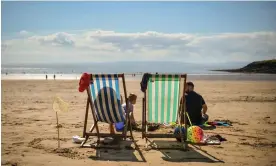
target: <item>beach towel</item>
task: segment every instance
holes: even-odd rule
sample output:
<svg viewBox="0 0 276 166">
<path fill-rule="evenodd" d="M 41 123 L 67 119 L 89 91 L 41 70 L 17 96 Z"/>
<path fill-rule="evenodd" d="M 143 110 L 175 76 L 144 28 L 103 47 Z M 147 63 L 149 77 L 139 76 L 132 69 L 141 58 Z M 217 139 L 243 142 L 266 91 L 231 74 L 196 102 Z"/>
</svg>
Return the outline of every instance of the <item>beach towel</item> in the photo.
<svg viewBox="0 0 276 166">
<path fill-rule="evenodd" d="M 83 73 L 80 79 L 79 84 L 79 92 L 82 92 L 86 90 L 89 86 L 90 82 L 90 75 L 86 73 Z"/>
<path fill-rule="evenodd" d="M 206 122 L 203 124 L 198 126 L 204 130 L 212 130 L 216 128 L 216 126 L 215 125 L 211 125 Z"/>
<path fill-rule="evenodd" d="M 143 75 L 142 81 L 140 83 L 142 93 L 143 91 L 144 93 L 147 89 L 147 84 L 149 79 L 151 75 L 152 74 L 146 73 Z"/>
<path fill-rule="evenodd" d="M 208 125 L 217 126 L 223 126 L 228 127 L 233 125 L 226 121 L 213 121 L 211 122 L 207 122 Z"/>
</svg>

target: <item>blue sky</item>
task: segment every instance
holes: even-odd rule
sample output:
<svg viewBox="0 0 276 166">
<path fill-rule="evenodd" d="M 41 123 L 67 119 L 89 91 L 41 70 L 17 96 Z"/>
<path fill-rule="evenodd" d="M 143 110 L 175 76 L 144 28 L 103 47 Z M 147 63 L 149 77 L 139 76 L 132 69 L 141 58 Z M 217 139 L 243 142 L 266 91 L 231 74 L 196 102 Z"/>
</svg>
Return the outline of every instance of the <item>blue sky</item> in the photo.
<svg viewBox="0 0 276 166">
<path fill-rule="evenodd" d="M 75 30 L 90 29 L 101 29 L 112 30 L 120 32 L 132 32 L 155 31 L 173 33 L 177 32 L 190 33 L 210 33 L 233 32 L 271 31 L 276 29 L 276 2 L 173 2 L 153 2 L 149 3 L 143 2 L 2 2 L 2 33 L 6 34 L 24 30 L 37 32 L 42 31 L 48 32 L 49 31 Z"/>
<path fill-rule="evenodd" d="M 276 2 L 52 2 L 48 2 L 2 2 L 2 44 L 2 54 L 10 55 L 3 58 L 4 62 L 11 62 L 16 60 L 16 56 L 20 54 L 28 61 L 34 59 L 38 61 L 45 61 L 40 57 L 30 57 L 30 54 L 41 54 L 37 51 L 31 50 L 23 54 L 20 49 L 26 50 L 28 48 L 23 49 L 21 42 L 25 44 L 29 42 L 33 44 L 34 40 L 39 41 L 37 48 L 49 50 L 50 49 L 57 54 L 63 51 L 71 52 L 80 49 L 83 51 L 84 47 L 88 49 L 86 45 L 93 40 L 94 44 L 98 44 L 108 50 L 116 50 L 127 57 L 136 57 L 132 60 L 139 59 L 138 55 L 134 55 L 134 48 L 140 47 L 139 51 L 143 50 L 147 57 L 141 57 L 146 59 L 154 54 L 153 59 L 159 54 L 164 60 L 169 59 L 165 54 L 176 55 L 176 49 L 184 49 L 184 45 L 189 56 L 188 61 L 195 62 L 199 62 L 205 54 L 217 54 L 224 55 L 228 54 L 237 58 L 241 53 L 240 46 L 234 46 L 236 42 L 231 40 L 235 37 L 239 40 L 243 39 L 250 40 L 249 48 L 255 46 L 258 39 L 252 40 L 252 36 L 256 35 L 262 39 L 269 38 L 270 42 L 274 42 L 276 26 Z M 216 40 L 224 40 L 225 44 L 234 45 L 227 48 L 225 53 L 214 50 L 208 45 L 209 41 L 206 41 L 206 37 L 215 34 L 211 40 L 215 43 L 221 43 Z M 268 50 L 269 54 L 260 48 L 254 52 L 265 54 L 264 57 L 250 57 L 251 52 L 247 52 L 245 58 L 241 60 L 250 60 L 271 58 L 274 50 Z M 137 32 L 146 34 L 140 34 L 139 38 L 146 36 L 153 42 L 160 40 L 165 41 L 150 47 L 152 52 L 149 52 L 150 41 L 145 39 L 133 42 L 131 46 L 125 44 L 137 39 Z M 94 35 L 95 30 L 102 30 L 100 37 Z M 90 58 L 102 60 L 100 54 L 98 58 L 94 55 Z M 224 39 L 225 35 L 229 33 L 233 36 Z M 210 57 L 211 61 L 217 61 L 217 57 Z M 187 35 L 181 36 L 176 37 L 180 32 Z M 89 48 L 88 52 L 95 51 L 95 48 Z M 225 58 L 224 61 L 230 61 L 232 58 Z M 158 34 L 147 33 L 148 31 L 157 33 Z M 204 36 L 189 36 L 199 34 Z M 172 52 L 163 52 L 172 49 Z M 17 38 L 15 42 L 10 41 Z M 142 44 L 149 42 L 146 46 Z M 267 31 L 267 35 L 262 33 Z M 91 32 L 93 37 L 84 35 L 91 35 Z M 194 49 L 196 45 L 199 49 Z M 98 49 L 95 54 L 99 54 Z M 182 60 L 187 59 L 182 56 Z M 165 43 L 169 45 L 164 47 Z M 192 58 L 195 53 L 197 55 Z M 105 31 L 112 31 L 112 33 Z M 183 47 L 179 48 L 181 44 Z"/>
</svg>

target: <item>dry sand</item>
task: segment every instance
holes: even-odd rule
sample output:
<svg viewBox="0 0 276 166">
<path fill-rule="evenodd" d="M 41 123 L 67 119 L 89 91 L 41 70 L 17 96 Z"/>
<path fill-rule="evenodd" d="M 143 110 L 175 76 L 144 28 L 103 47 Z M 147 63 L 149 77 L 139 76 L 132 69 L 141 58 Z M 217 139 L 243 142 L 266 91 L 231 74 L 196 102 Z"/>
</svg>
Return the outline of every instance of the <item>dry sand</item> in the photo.
<svg viewBox="0 0 276 166">
<path fill-rule="evenodd" d="M 262 81 L 195 81 L 196 89 L 205 99 L 209 108 L 208 113 L 211 119 L 227 119 L 233 122 L 233 127 L 218 127 L 214 130 L 204 132 L 209 133 L 217 133 L 229 140 L 220 145 L 212 146 L 203 146 L 200 151 L 191 146 L 190 152 L 186 152 L 175 150 L 156 150 L 144 151 L 144 140 L 141 139 L 141 133 L 135 131 L 134 135 L 140 147 L 141 152 L 146 162 L 143 162 L 140 154 L 136 151 L 127 149 L 117 150 L 107 150 L 105 149 L 97 150 L 89 148 L 79 148 L 79 144 L 72 144 L 72 136 L 77 135 L 81 135 L 83 128 L 83 124 L 86 102 L 86 93 L 78 93 L 78 81 L 2 81 L 2 140 L 1 144 L 2 156 L 2 165 L 31 165 L 35 166 L 40 165 L 65 165 L 69 166 L 82 165 L 119 165 L 117 166 L 138 165 L 208 165 L 212 164 L 221 165 L 276 165 L 276 82 Z M 52 109 L 52 98 L 56 94 L 70 104 L 70 111 L 66 113 L 61 113 L 59 117 L 62 125 L 61 132 L 61 144 L 62 150 L 57 151 L 57 135 L 55 113 Z M 141 102 L 143 94 L 140 92 L 139 81 L 127 81 L 127 91 L 138 94 L 138 99 L 135 109 L 135 115 L 137 121 L 141 120 L 141 113 L 142 107 Z M 165 144 L 177 142 L 173 139 L 167 139 L 168 141 L 162 140 Z M 95 156 L 96 152 L 100 153 L 100 158 L 96 159 L 90 156 Z M 101 128 L 108 132 L 107 125 L 101 124 Z M 91 124 L 91 112 L 90 115 L 90 126 Z"/>
</svg>

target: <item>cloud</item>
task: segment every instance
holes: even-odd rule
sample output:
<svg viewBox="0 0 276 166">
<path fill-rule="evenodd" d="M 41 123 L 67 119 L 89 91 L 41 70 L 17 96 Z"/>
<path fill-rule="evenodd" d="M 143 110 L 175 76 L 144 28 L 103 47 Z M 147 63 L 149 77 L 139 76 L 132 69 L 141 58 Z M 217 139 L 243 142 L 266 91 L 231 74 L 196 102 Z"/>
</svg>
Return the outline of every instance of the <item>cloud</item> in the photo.
<svg viewBox="0 0 276 166">
<path fill-rule="evenodd" d="M 27 31 L 25 30 L 24 30 L 23 30 L 18 33 L 22 36 L 27 36 L 31 34 Z"/>
<path fill-rule="evenodd" d="M 29 37 L 29 40 L 36 41 L 40 43 L 41 44 L 56 46 L 72 46 L 74 45 L 74 41 L 73 36 L 74 35 L 70 34 L 64 32 L 61 32 L 50 35 L 44 36 L 35 36 Z"/>
<path fill-rule="evenodd" d="M 3 43 L 1 45 L 1 51 L 4 52 L 7 48 L 8 47 L 7 44 Z"/>
<path fill-rule="evenodd" d="M 36 63 L 43 62 L 47 63 L 56 62 L 63 62 L 112 61 L 144 60 L 177 61 L 201 63 L 208 62 L 247 61 L 270 59 L 274 58 L 276 54 L 276 32 L 263 32 L 241 33 L 205 34 L 166 33 L 150 31 L 148 32 L 125 33 L 110 31 L 96 30 L 94 31 L 82 31 L 78 33 L 73 33 L 59 32 L 47 35 L 41 35 L 37 34 L 26 38 L 17 38 L 2 41 L 2 63 L 8 63 L 31 62 Z"/>
</svg>

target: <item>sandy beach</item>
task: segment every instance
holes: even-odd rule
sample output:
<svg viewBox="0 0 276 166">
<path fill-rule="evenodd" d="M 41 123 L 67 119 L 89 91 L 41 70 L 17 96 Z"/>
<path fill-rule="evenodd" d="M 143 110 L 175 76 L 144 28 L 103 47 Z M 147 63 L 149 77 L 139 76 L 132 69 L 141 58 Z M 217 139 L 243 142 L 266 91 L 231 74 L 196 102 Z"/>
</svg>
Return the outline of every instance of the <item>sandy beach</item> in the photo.
<svg viewBox="0 0 276 166">
<path fill-rule="evenodd" d="M 269 166 L 276 165 L 276 81 L 227 81 L 205 80 L 194 80 L 195 90 L 203 96 L 209 108 L 208 113 L 211 120 L 219 119 L 224 120 L 229 120 L 233 122 L 233 126 L 229 127 L 218 127 L 214 130 L 206 130 L 205 133 L 212 134 L 219 134 L 228 140 L 219 145 L 202 146 L 200 150 L 190 146 L 190 151 L 186 152 L 175 150 L 156 150 L 144 151 L 144 145 L 145 141 L 141 139 L 141 133 L 135 131 L 134 135 L 140 148 L 141 153 L 135 150 L 122 148 L 121 150 L 79 148 L 79 144 L 72 143 L 72 136 L 82 134 L 87 94 L 78 92 L 78 80 L 73 81 L 51 80 L 46 81 L 24 80 L 17 81 L 11 80 L 2 80 L 2 100 L 1 111 L 2 123 L 2 165 L 28 165 L 32 166 L 43 165 L 64 165 L 69 166 L 92 165 L 103 166 L 112 165 L 117 166 L 164 165 L 194 165 L 198 166 L 215 164 L 216 165 L 230 165 Z M 70 105 L 69 112 L 60 113 L 59 119 L 62 126 L 61 131 L 61 151 L 56 150 L 57 146 L 57 134 L 55 113 L 52 109 L 52 99 L 55 95 L 59 96 Z M 140 81 L 130 80 L 127 83 L 127 91 L 137 94 L 138 98 L 134 113 L 137 121 L 141 121 L 142 111 L 142 98 L 143 94 L 140 90 Z M 169 143 L 173 144 L 176 143 L 175 139 L 162 139 L 161 141 Z M 100 128 L 106 132 L 108 131 L 108 125 L 100 124 Z M 90 156 L 95 156 L 97 150 L 101 154 L 100 158 L 96 159 Z M 91 126 L 91 111 L 89 117 Z"/>
</svg>

